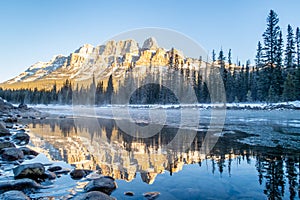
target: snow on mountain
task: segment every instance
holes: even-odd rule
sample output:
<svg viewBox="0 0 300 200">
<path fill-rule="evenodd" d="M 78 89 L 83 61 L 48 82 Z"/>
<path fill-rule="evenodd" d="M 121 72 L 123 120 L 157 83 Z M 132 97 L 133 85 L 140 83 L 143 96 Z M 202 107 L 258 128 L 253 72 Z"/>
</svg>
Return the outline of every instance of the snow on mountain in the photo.
<svg viewBox="0 0 300 200">
<path fill-rule="evenodd" d="M 58 56 L 54 56 L 49 62 L 38 62 L 30 66 L 27 70 L 16 77 L 6 82 L 7 83 L 9 84 L 17 82 L 28 82 L 36 80 L 46 76 L 47 75 L 53 71 L 54 71 L 61 67 L 66 63 L 67 57 L 62 55 L 56 55 Z"/>
<path fill-rule="evenodd" d="M 141 48 L 136 41 L 132 39 L 117 41 L 109 41 L 104 45 L 94 46 L 89 44 L 85 44 L 76 50 L 68 56 L 63 56 L 61 55 L 55 56 L 48 62 L 38 62 L 31 66 L 24 72 L 18 76 L 4 83 L 4 84 L 8 85 L 20 82 L 31 82 L 39 80 L 53 80 L 51 81 L 70 79 L 83 81 L 91 78 L 92 73 L 99 79 L 107 77 L 113 72 L 121 74 L 133 66 L 167 66 L 171 59 L 178 58 L 178 61 L 183 65 L 180 67 L 191 67 L 195 68 L 200 67 L 198 59 L 187 58 L 179 51 L 175 49 L 167 50 L 159 47 L 155 38 L 151 37 L 146 39 Z"/>
</svg>

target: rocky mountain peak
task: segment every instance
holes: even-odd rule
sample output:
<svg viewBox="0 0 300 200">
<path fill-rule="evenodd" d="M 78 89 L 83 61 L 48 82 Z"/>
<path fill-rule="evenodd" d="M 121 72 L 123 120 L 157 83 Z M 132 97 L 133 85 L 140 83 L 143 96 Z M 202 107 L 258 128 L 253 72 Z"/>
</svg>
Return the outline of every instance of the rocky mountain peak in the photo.
<svg viewBox="0 0 300 200">
<path fill-rule="evenodd" d="M 151 38 L 146 39 L 143 44 L 142 49 L 143 50 L 154 50 L 156 51 L 159 47 L 155 38 L 153 37 L 149 37 Z"/>
<path fill-rule="evenodd" d="M 87 54 L 89 54 L 93 52 L 94 48 L 94 46 L 90 44 L 84 44 L 84 45 L 75 51 L 74 53 Z"/>
</svg>

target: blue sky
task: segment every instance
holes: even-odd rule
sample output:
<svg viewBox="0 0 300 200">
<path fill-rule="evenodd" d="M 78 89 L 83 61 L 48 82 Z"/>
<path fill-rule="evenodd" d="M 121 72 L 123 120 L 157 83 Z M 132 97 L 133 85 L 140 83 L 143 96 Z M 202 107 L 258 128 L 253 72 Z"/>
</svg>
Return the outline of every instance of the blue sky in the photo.
<svg viewBox="0 0 300 200">
<path fill-rule="evenodd" d="M 257 43 L 266 27 L 266 18 L 270 9 L 274 9 L 280 17 L 280 25 L 284 32 L 284 40 L 287 26 L 290 22 L 294 29 L 300 25 L 300 17 L 299 12 L 300 0 L 253 0 L 249 1 L 233 0 L 215 0 L 173 1 L 169 0 L 135 1 L 131 0 L 123 1 L 105 1 L 47 0 L 43 1 L 39 0 L 5 0 L 0 2 L 0 45 L 1 51 L 0 56 L 1 64 L 0 82 L 4 81 L 15 76 L 37 61 L 49 61 L 53 55 L 60 54 L 67 55 L 86 43 L 97 45 L 102 43 L 118 33 L 137 28 L 150 27 L 158 27 L 172 29 L 180 32 L 192 38 L 208 51 L 218 50 L 222 47 L 226 54 L 231 47 L 234 61 L 238 56 L 242 62 L 254 58 Z"/>
</svg>

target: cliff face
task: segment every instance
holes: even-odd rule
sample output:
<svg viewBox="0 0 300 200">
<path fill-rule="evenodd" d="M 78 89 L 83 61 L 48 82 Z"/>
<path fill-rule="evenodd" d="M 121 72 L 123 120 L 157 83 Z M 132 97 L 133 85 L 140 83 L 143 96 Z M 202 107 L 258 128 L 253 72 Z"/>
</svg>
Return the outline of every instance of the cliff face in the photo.
<svg viewBox="0 0 300 200">
<path fill-rule="evenodd" d="M 31 66 L 24 72 L 18 76 L 2 84 L 6 89 L 18 85 L 24 88 L 24 83 L 27 83 L 25 87 L 29 87 L 30 83 L 38 82 L 48 84 L 52 86 L 54 82 L 64 81 L 65 79 L 78 80 L 90 80 L 93 74 L 95 75 L 97 79 L 106 79 L 113 71 L 117 71 L 120 74 L 125 73 L 128 68 L 138 66 L 167 66 L 171 63 L 177 63 L 177 67 L 188 67 L 195 61 L 195 65 L 197 60 L 193 59 L 189 61 L 189 66 L 187 64 L 187 59 L 177 49 L 166 50 L 159 47 L 156 41 L 153 37 L 149 37 L 143 44 L 141 48 L 135 40 L 112 41 L 108 41 L 105 45 L 93 46 L 89 44 L 84 45 L 72 53 L 68 56 L 56 56 L 48 62 L 39 62 Z"/>
</svg>

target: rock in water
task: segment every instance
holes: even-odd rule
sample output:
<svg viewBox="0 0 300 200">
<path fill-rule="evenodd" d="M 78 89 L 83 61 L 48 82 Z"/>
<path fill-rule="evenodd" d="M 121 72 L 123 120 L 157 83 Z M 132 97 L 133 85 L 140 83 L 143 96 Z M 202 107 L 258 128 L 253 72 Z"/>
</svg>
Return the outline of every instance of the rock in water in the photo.
<svg viewBox="0 0 300 200">
<path fill-rule="evenodd" d="M 76 179 L 80 179 L 84 177 L 93 171 L 89 170 L 79 169 L 74 169 L 70 174 L 71 178 Z"/>
<path fill-rule="evenodd" d="M 4 141 L 5 142 L 0 142 L 0 151 L 5 148 L 16 147 L 12 142 Z"/>
<path fill-rule="evenodd" d="M 5 124 L 2 122 L 0 122 L 0 136 L 10 136 L 11 135 L 9 130 L 7 129 Z"/>
<path fill-rule="evenodd" d="M 22 151 L 24 155 L 32 155 L 36 156 L 39 154 L 37 152 L 27 147 L 21 147 L 18 149 Z"/>
<path fill-rule="evenodd" d="M 26 104 L 22 103 L 20 104 L 19 104 L 18 108 L 20 109 L 24 109 L 24 110 L 28 109 L 28 106 Z"/>
<path fill-rule="evenodd" d="M 10 190 L 12 191 L 8 191 L 0 195 L 0 199 L 3 200 L 30 200 L 30 198 L 23 193 L 23 192 L 15 190 Z"/>
<path fill-rule="evenodd" d="M 13 171 L 14 175 L 16 179 L 22 178 L 26 178 L 37 179 L 43 177 L 45 170 L 44 166 L 40 163 L 32 163 L 34 164 L 30 164 L 20 165 L 14 168 Z"/>
<path fill-rule="evenodd" d="M 54 167 L 50 167 L 49 166 L 48 171 L 53 172 L 57 171 L 62 170 L 62 167 L 60 166 L 52 166 Z"/>
<path fill-rule="evenodd" d="M 24 157 L 24 155 L 22 151 L 14 147 L 8 147 L 10 148 L 5 148 L 1 150 L 1 155 L 3 160 L 9 161 L 13 161 L 21 159 L 25 158 Z"/>
<path fill-rule="evenodd" d="M 39 184 L 33 180 L 27 178 L 23 178 L 25 179 L 13 180 L 0 181 L 0 193 L 4 192 L 5 191 L 14 190 L 18 190 L 35 189 L 42 189 L 51 188 L 48 186 L 43 186 Z"/>
<path fill-rule="evenodd" d="M 46 171 L 43 175 L 43 177 L 41 178 L 46 179 L 53 180 L 57 178 L 55 177 L 57 177 L 55 173 L 50 171 Z"/>
<path fill-rule="evenodd" d="M 158 192 L 147 192 L 143 194 L 144 197 L 149 200 L 155 200 L 157 198 L 159 198 L 157 197 L 161 194 Z"/>
<path fill-rule="evenodd" d="M 113 200 L 116 198 L 111 197 L 106 194 L 102 192 L 96 191 L 91 191 L 93 192 L 89 192 L 85 194 L 83 194 L 74 198 L 74 200 Z"/>
<path fill-rule="evenodd" d="M 100 191 L 106 194 L 110 195 L 112 191 L 114 191 L 117 187 L 117 185 L 113 178 L 109 176 L 104 176 L 97 179 L 93 180 L 88 183 L 85 187 L 84 189 L 86 192 L 95 191 Z"/>
<path fill-rule="evenodd" d="M 123 195 L 130 196 L 134 196 L 134 192 L 128 191 L 123 193 L 125 194 Z"/>
<path fill-rule="evenodd" d="M 18 145 L 25 145 L 29 143 L 30 136 L 28 134 L 21 132 L 17 132 L 14 136 L 13 134 L 13 138 L 12 136 L 14 142 Z"/>
</svg>

